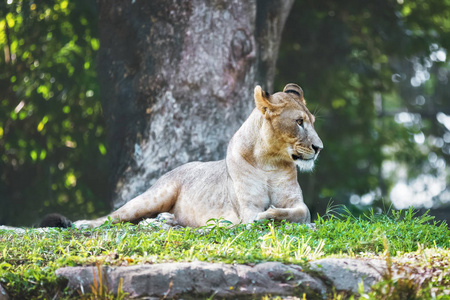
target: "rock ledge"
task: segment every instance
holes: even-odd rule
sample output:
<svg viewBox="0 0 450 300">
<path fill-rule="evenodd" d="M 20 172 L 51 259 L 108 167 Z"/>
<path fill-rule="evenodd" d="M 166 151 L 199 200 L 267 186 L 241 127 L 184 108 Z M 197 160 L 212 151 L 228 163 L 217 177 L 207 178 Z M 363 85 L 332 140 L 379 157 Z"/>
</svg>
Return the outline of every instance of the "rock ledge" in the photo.
<svg viewBox="0 0 450 300">
<path fill-rule="evenodd" d="M 226 298 L 244 298 L 256 295 L 301 296 L 305 294 L 311 299 L 323 299 L 333 286 L 338 291 L 357 292 L 358 285 L 362 280 L 366 290 L 381 278 L 381 274 L 385 269 L 385 263 L 379 260 L 336 259 L 331 258 L 314 261 L 305 269 L 298 265 L 287 265 L 276 262 L 266 262 L 254 266 L 199 262 L 149 264 L 120 267 L 102 266 L 103 281 L 111 291 L 117 291 L 121 277 L 123 281 L 123 291 L 129 293 L 129 297 L 154 297 L 196 299 L 200 296 Z M 69 267 L 61 268 L 56 271 L 57 276 L 66 278 L 70 288 L 88 292 L 95 279 L 99 277 L 97 267 Z"/>
</svg>

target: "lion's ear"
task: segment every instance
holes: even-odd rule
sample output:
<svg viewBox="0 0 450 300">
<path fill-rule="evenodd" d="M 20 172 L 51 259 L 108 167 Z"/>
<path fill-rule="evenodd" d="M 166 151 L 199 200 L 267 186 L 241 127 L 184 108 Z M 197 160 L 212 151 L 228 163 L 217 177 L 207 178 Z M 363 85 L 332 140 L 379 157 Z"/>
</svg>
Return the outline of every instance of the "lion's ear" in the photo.
<svg viewBox="0 0 450 300">
<path fill-rule="evenodd" d="M 306 105 L 306 102 L 303 95 L 303 91 L 301 87 L 296 84 L 290 83 L 284 87 L 283 92 L 288 93 L 289 93 L 296 96 L 295 98 L 299 100 L 299 102 L 305 105 Z"/>
<path fill-rule="evenodd" d="M 257 85 L 254 90 L 254 94 L 255 104 L 258 109 L 259 110 L 264 114 L 265 114 L 267 110 L 271 110 L 272 109 L 272 105 L 270 102 L 270 95 L 269 93 L 262 90 L 261 86 Z"/>
</svg>

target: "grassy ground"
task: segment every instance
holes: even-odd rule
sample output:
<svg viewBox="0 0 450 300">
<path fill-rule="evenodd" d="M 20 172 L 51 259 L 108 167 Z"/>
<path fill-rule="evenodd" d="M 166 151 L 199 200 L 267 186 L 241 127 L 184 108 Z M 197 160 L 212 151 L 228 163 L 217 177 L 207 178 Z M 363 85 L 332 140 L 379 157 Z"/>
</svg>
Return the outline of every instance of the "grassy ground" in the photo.
<svg viewBox="0 0 450 300">
<path fill-rule="evenodd" d="M 234 226 L 219 220 L 212 220 L 207 227 L 199 229 L 185 228 L 165 231 L 150 225 L 146 226 L 125 224 L 112 226 L 107 224 L 97 229 L 79 231 L 75 229 L 40 232 L 36 230 L 28 230 L 24 233 L 16 233 L 9 231 L 0 231 L 0 281 L 12 297 L 21 299 L 42 298 L 67 298 L 80 296 L 65 290 L 54 274 L 55 269 L 64 266 L 93 265 L 97 263 L 115 265 L 198 260 L 202 261 L 251 264 L 268 261 L 303 264 L 311 260 L 327 257 L 380 257 L 403 265 L 404 278 L 396 279 L 388 271 L 381 283 L 373 287 L 371 293 L 353 297 L 365 299 L 407 299 L 449 299 L 450 285 L 450 231 L 445 223 L 435 223 L 429 215 L 415 216 L 413 210 L 402 212 L 391 211 L 383 216 L 370 213 L 357 218 L 349 214 L 320 218 L 315 223 L 317 229 L 313 230 L 307 226 L 282 222 L 277 224 L 271 222 Z M 337 300 L 341 295 L 329 295 Z"/>
</svg>

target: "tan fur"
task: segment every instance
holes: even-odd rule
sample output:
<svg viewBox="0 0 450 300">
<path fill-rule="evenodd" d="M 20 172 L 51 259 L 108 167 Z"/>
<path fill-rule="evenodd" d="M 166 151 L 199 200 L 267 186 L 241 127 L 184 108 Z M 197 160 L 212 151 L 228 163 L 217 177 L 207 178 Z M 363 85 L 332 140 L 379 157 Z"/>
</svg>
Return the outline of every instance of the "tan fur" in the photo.
<svg viewBox="0 0 450 300">
<path fill-rule="evenodd" d="M 100 226 L 109 217 L 115 222 L 134 221 L 166 212 L 173 214 L 176 222 L 181 225 L 196 227 L 204 225 L 209 219 L 222 217 L 234 223 L 247 223 L 263 219 L 285 220 L 302 223 L 310 222 L 310 213 L 303 201 L 302 193 L 297 180 L 296 164 L 302 170 L 311 170 L 323 144 L 314 129 L 314 116 L 308 111 L 301 88 L 294 84 L 287 84 L 283 92 L 270 95 L 257 86 L 254 95 L 256 107 L 248 118 L 230 141 L 225 160 L 211 162 L 192 162 L 179 167 L 161 177 L 149 190 L 133 199 L 108 216 L 93 220 L 84 220 L 75 222 L 75 226 Z"/>
</svg>

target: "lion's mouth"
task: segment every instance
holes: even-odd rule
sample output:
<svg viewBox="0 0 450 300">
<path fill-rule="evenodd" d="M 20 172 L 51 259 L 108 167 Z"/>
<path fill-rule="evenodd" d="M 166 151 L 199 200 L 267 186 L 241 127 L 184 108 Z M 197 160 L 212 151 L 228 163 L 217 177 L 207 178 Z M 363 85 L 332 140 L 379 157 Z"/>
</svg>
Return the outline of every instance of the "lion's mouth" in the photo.
<svg viewBox="0 0 450 300">
<path fill-rule="evenodd" d="M 292 158 L 295 162 L 295 160 L 299 160 L 303 158 L 302 157 L 294 154 L 292 154 Z"/>
<path fill-rule="evenodd" d="M 300 153 L 296 152 L 296 154 L 290 153 L 290 157 L 292 158 L 294 164 L 298 167 L 300 171 L 309 171 L 313 170 L 314 166 L 315 159 L 317 158 L 317 155 L 315 156 L 308 155 L 307 153 Z"/>
<path fill-rule="evenodd" d="M 305 159 L 303 156 L 299 155 L 292 154 L 291 157 L 294 161 L 299 160 L 307 161 L 314 160 L 314 158 L 309 159 Z"/>
</svg>

